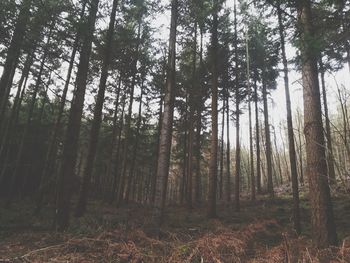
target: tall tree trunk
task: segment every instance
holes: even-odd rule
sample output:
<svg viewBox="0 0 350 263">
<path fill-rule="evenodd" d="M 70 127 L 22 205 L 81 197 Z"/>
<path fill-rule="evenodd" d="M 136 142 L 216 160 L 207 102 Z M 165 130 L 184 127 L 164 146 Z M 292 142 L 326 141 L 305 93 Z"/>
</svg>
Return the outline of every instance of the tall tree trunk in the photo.
<svg viewBox="0 0 350 263">
<path fill-rule="evenodd" d="M 323 105 L 324 109 L 325 125 L 326 131 L 325 129 L 325 134 L 327 146 L 327 152 L 326 154 L 327 158 L 328 172 L 329 182 L 332 183 L 336 183 L 335 169 L 334 164 L 332 142 L 331 130 L 329 117 L 328 112 L 328 107 L 327 96 L 325 80 L 325 71 L 322 59 L 322 55 L 319 63 L 320 67 L 321 83 L 322 91 Z"/>
<path fill-rule="evenodd" d="M 292 181 L 293 203 L 293 218 L 294 228 L 299 235 L 301 231 L 300 219 L 299 202 L 298 176 L 297 169 L 296 155 L 294 137 L 291 104 L 289 86 L 288 67 L 288 63 L 286 55 L 285 44 L 284 26 L 283 22 L 282 11 L 280 5 L 280 0 L 279 0 L 277 12 L 278 12 L 279 33 L 280 37 L 281 45 L 282 58 L 284 77 L 284 81 L 286 100 L 287 118 L 288 140 L 289 155 L 290 161 L 291 177 Z"/>
<path fill-rule="evenodd" d="M 125 185 L 127 168 L 128 158 L 129 146 L 131 138 L 131 130 L 132 112 L 134 97 L 134 91 L 136 83 L 137 71 L 137 64 L 139 60 L 139 52 L 141 41 L 141 32 L 142 14 L 139 14 L 138 27 L 136 44 L 135 48 L 132 69 L 132 80 L 130 88 L 129 103 L 128 111 L 126 115 L 125 122 L 125 136 L 123 154 L 123 159 L 121 169 L 121 177 L 120 183 L 118 187 L 118 191 L 117 202 L 119 206 L 124 199 Z"/>
<path fill-rule="evenodd" d="M 252 96 L 251 96 L 250 75 L 250 62 L 249 49 L 249 45 L 248 38 L 249 40 L 248 33 L 249 33 L 247 30 L 246 35 L 246 48 L 247 72 L 248 94 L 249 95 L 248 100 L 249 123 L 249 144 L 250 150 L 249 148 L 250 160 L 250 182 L 251 196 L 251 200 L 254 201 L 256 197 L 255 183 L 254 162 L 253 140 L 252 123 L 252 117 L 251 102 Z M 237 52 L 236 50 L 236 55 L 237 57 Z M 239 95 L 238 93 L 237 98 Z M 237 47 L 235 49 L 237 50 Z"/>
<path fill-rule="evenodd" d="M 21 78 L 19 81 L 17 91 L 9 117 L 9 119 L 4 128 L 2 141 L 0 151 L 0 184 L 1 186 L 0 191 L 6 194 L 10 194 L 8 190 L 9 183 L 7 174 L 12 165 L 9 165 L 11 156 L 10 152 L 11 150 L 11 145 L 13 145 L 16 139 L 15 136 L 16 132 L 15 131 L 18 125 L 18 119 L 21 106 L 26 88 L 29 75 L 30 67 L 32 64 L 34 54 L 34 50 L 31 55 L 31 59 L 27 59 L 25 67 L 23 70 Z"/>
<path fill-rule="evenodd" d="M 236 161 L 235 190 L 235 210 L 238 211 L 240 210 L 240 185 L 241 169 L 241 165 L 240 132 L 240 96 L 239 91 L 238 68 L 238 45 L 237 40 L 238 42 L 237 22 L 237 18 L 236 1 L 234 1 L 234 29 L 235 31 L 234 35 L 235 43 L 234 47 L 235 57 L 235 70 L 236 74 L 235 79 L 235 86 L 236 120 Z M 249 61 L 249 59 L 246 60 Z"/>
<path fill-rule="evenodd" d="M 258 96 L 257 85 L 255 81 L 254 83 L 254 87 L 255 105 L 255 122 L 256 136 L 255 134 L 256 140 L 256 156 L 257 159 L 256 164 L 256 171 L 257 173 L 256 178 L 256 189 L 258 194 L 261 194 L 261 165 L 260 146 L 260 140 L 259 121 L 259 115 L 258 100 Z"/>
<path fill-rule="evenodd" d="M 153 207 L 153 222 L 158 229 L 162 223 L 164 212 L 168 179 L 170 160 L 171 146 L 173 122 L 175 92 L 175 76 L 176 70 L 175 66 L 176 62 L 176 39 L 177 27 L 178 5 L 178 0 L 172 0 L 171 5 L 171 19 L 169 43 L 169 48 L 168 67 L 164 103 L 164 109 L 162 118 L 160 138 L 159 141 L 159 151 L 157 168 L 155 201 Z"/>
<path fill-rule="evenodd" d="M 113 180 L 112 173 L 113 163 L 115 159 L 116 151 L 117 134 L 118 130 L 118 111 L 120 104 L 121 82 L 122 84 L 122 75 L 120 72 L 118 83 L 117 81 L 116 88 L 116 95 L 114 111 L 113 117 L 112 134 L 111 136 L 112 140 L 110 145 L 108 162 L 107 166 L 106 173 L 107 182 L 113 184 Z M 109 193 L 107 189 L 106 196 L 107 200 L 109 200 L 108 195 Z M 109 186 L 106 188 L 110 190 Z"/>
<path fill-rule="evenodd" d="M 314 244 L 321 248 L 331 245 L 336 245 L 337 241 L 337 235 L 333 215 L 333 211 L 330 192 L 326 174 L 327 168 L 324 145 L 324 141 L 320 95 L 316 54 L 312 41 L 314 36 L 314 28 L 312 23 L 311 4 L 311 0 L 302 0 L 298 5 L 298 20 L 300 24 L 302 32 L 301 40 L 302 68 L 302 73 L 304 97 L 304 130 L 306 141 L 307 167 L 307 173 L 309 181 L 310 195 L 312 215 L 311 221 Z"/>
<path fill-rule="evenodd" d="M 87 77 L 89 68 L 89 64 L 96 18 L 98 8 L 99 0 L 92 0 L 91 2 L 90 11 L 88 19 L 79 61 L 74 98 L 71 106 L 64 144 L 62 163 L 59 175 L 55 221 L 56 228 L 61 231 L 65 230 L 69 226 L 70 206 L 70 202 L 72 191 L 72 182 L 74 175 L 74 171 L 76 163 L 79 137 L 83 107 L 87 83 Z"/>
<path fill-rule="evenodd" d="M 156 153 L 156 159 L 155 157 L 156 162 L 158 162 L 159 150 L 160 139 L 161 129 L 162 120 L 163 108 L 163 94 L 160 95 L 159 106 L 158 119 L 157 136 Z M 151 190 L 151 195 L 150 202 L 153 204 L 155 200 L 156 190 L 156 186 L 157 178 L 156 180 L 157 172 L 155 172 L 152 177 L 151 182 L 151 187 L 150 192 Z M 164 65 L 164 73 L 163 75 L 164 79 L 166 78 L 165 73 L 165 69 L 166 67 Z M 157 163 L 155 163 L 155 167 L 157 168 Z"/>
<path fill-rule="evenodd" d="M 221 129 L 220 148 L 219 146 L 220 152 L 220 156 L 219 161 L 220 159 L 219 172 L 219 199 L 221 200 L 223 197 L 223 183 L 224 157 L 224 138 L 225 122 L 225 118 L 226 104 L 225 106 L 226 101 L 224 98 L 223 102 L 222 111 Z"/>
<path fill-rule="evenodd" d="M 30 101 L 27 116 L 25 127 L 20 139 L 19 148 L 17 153 L 16 158 L 14 169 L 10 185 L 10 194 L 8 202 L 11 202 L 13 198 L 17 192 L 18 188 L 17 189 L 16 184 L 21 178 L 20 169 L 22 166 L 24 156 L 25 145 L 28 134 L 31 124 L 34 113 L 36 100 L 37 100 L 37 96 L 42 83 L 42 77 L 47 56 L 48 56 L 48 48 L 51 40 L 52 34 L 52 30 L 54 26 L 54 22 L 53 21 L 50 27 L 48 36 L 47 40 L 45 44 L 44 51 L 41 61 L 36 81 Z"/>
<path fill-rule="evenodd" d="M 195 154 L 196 164 L 196 175 L 195 181 L 196 179 L 195 188 L 195 194 L 196 204 L 200 203 L 201 199 L 201 140 L 202 118 L 202 111 L 203 91 L 202 87 L 203 83 L 203 71 L 204 67 L 203 60 L 203 30 L 201 26 L 200 29 L 200 42 L 199 65 L 199 75 L 200 87 L 198 87 L 197 95 L 198 95 L 197 99 L 197 103 L 196 136 L 196 150 Z"/>
<path fill-rule="evenodd" d="M 187 173 L 188 177 L 188 186 L 187 193 L 188 199 L 187 203 L 190 210 L 192 210 L 193 206 L 193 183 L 194 179 L 193 175 L 194 169 L 194 142 L 195 142 L 194 138 L 195 132 L 194 128 L 195 120 L 195 94 L 197 82 L 196 75 L 197 77 L 196 71 L 197 49 L 197 22 L 195 22 L 194 27 L 193 53 L 192 54 L 192 84 L 189 91 L 189 105 L 190 109 L 189 114 L 189 123 L 188 158 L 188 169 Z"/>
<path fill-rule="evenodd" d="M 229 99 L 229 95 L 227 95 L 226 100 L 226 134 L 227 138 L 226 145 L 226 176 L 227 180 L 226 185 L 226 192 L 227 202 L 229 203 L 231 200 L 231 166 L 230 147 L 230 130 L 229 126 L 230 122 L 230 114 Z"/>
<path fill-rule="evenodd" d="M 94 116 L 90 133 L 88 151 L 87 156 L 86 165 L 83 172 L 83 180 L 80 192 L 76 209 L 76 216 L 80 217 L 84 214 L 86 210 L 87 198 L 95 160 L 98 142 L 99 133 L 102 120 L 102 113 L 104 100 L 109 67 L 111 59 L 112 43 L 114 32 L 115 23 L 116 17 L 116 13 L 118 4 L 118 0 L 114 0 L 110 17 L 109 25 L 106 37 L 106 40 L 104 48 L 104 55 L 102 65 L 101 74 L 98 91 L 96 103 L 94 110 Z"/>
<path fill-rule="evenodd" d="M 8 49 L 6 58 L 2 74 L 0 81 L 0 122 L 2 122 L 7 103 L 8 98 L 12 84 L 14 75 L 18 62 L 24 38 L 27 25 L 29 23 L 30 15 L 31 14 L 30 9 L 32 4 L 32 0 L 23 0 L 21 4 L 20 11 L 16 23 L 10 44 Z"/>
<path fill-rule="evenodd" d="M 302 185 L 304 185 L 304 177 L 303 160 L 303 149 L 302 144 L 303 146 L 302 139 L 302 126 L 301 119 L 302 117 L 299 111 L 300 110 L 297 110 L 298 128 L 298 132 L 299 150 L 299 167 L 300 173 L 299 178 L 301 186 Z"/>
<path fill-rule="evenodd" d="M 270 133 L 269 116 L 268 109 L 267 94 L 266 85 L 263 80 L 263 97 L 264 115 L 264 119 L 265 139 L 265 149 L 266 153 L 267 179 L 267 190 L 270 197 L 272 198 L 274 197 L 273 180 L 272 162 L 271 141 Z"/>
<path fill-rule="evenodd" d="M 209 218 L 216 217 L 216 206 L 217 184 L 217 175 L 218 143 L 218 60 L 217 56 L 218 50 L 218 17 L 219 5 L 218 0 L 214 0 L 213 8 L 212 37 L 211 41 L 212 55 L 212 79 L 211 94 L 212 92 L 211 113 L 212 124 L 211 131 L 210 153 L 209 170 L 209 181 L 208 204 L 208 209 L 207 214 Z"/>
<path fill-rule="evenodd" d="M 142 101 L 144 89 L 145 74 L 143 73 L 142 72 L 141 81 L 141 85 L 140 89 L 141 89 L 140 99 L 138 113 L 138 118 L 136 124 L 136 128 L 135 139 L 133 149 L 132 158 L 129 173 L 126 190 L 125 199 L 126 203 L 130 202 L 129 201 L 129 197 L 131 189 L 131 186 L 134 179 L 134 173 L 138 151 L 138 148 L 140 132 L 142 117 Z"/>
<path fill-rule="evenodd" d="M 50 135 L 49 144 L 46 154 L 44 167 L 39 178 L 39 189 L 37 198 L 36 203 L 36 209 L 35 214 L 39 213 L 41 209 L 45 191 L 48 185 L 49 180 L 50 175 L 53 173 L 55 160 L 57 156 L 58 138 L 62 130 L 61 125 L 62 120 L 68 92 L 70 82 L 75 60 L 76 54 L 78 50 L 81 33 L 79 29 L 75 38 L 72 51 L 70 58 L 64 87 L 62 92 L 61 99 L 59 104 L 57 113 L 55 119 L 54 125 Z M 83 0 L 82 7 L 80 14 L 80 21 L 82 21 L 84 14 L 87 0 Z"/>
<path fill-rule="evenodd" d="M 26 60 L 24 64 L 22 72 L 21 77 L 17 85 L 18 85 L 16 93 L 9 117 L 6 123 L 2 123 L 4 124 L 3 128 L 1 132 L 2 137 L 1 142 L 0 156 L 2 157 L 7 144 L 11 139 L 12 134 L 15 127 L 13 127 L 15 118 L 15 115 L 20 106 L 19 101 L 20 103 L 20 97 L 23 89 L 24 90 L 26 86 L 27 85 L 23 85 L 26 81 L 28 78 L 33 61 L 35 49 L 32 49 L 34 50 L 27 54 Z"/>
<path fill-rule="evenodd" d="M 120 180 L 120 172 L 118 168 L 119 168 L 120 164 L 120 153 L 122 146 L 122 133 L 124 125 L 124 113 L 125 111 L 126 97 L 124 93 L 122 100 L 122 111 L 120 115 L 120 122 L 119 120 L 120 125 L 118 133 L 117 149 L 116 153 L 113 156 L 113 166 L 109 169 L 111 169 L 111 173 L 114 173 L 112 184 L 112 188 L 111 195 L 110 203 L 112 203 L 115 199 L 117 192 L 117 185 L 119 184 Z"/>
</svg>

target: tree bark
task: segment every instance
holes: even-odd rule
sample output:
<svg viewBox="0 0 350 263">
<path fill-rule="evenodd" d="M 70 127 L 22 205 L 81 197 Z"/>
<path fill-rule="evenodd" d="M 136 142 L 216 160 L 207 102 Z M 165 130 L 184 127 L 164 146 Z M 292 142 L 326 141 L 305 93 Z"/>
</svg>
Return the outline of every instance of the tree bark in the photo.
<svg viewBox="0 0 350 263">
<path fill-rule="evenodd" d="M 320 67 L 321 83 L 322 91 L 323 105 L 324 109 L 325 127 L 325 133 L 327 149 L 327 154 L 326 152 L 327 159 L 328 171 L 329 183 L 336 183 L 335 169 L 334 164 L 332 141 L 330 122 L 329 118 L 328 109 L 327 94 L 325 80 L 325 71 L 322 59 L 322 55 L 319 63 Z"/>
<path fill-rule="evenodd" d="M 74 98 L 71 106 L 64 144 L 62 163 L 59 174 L 57 194 L 57 198 L 55 220 L 55 226 L 59 231 L 63 231 L 69 226 L 70 206 L 70 202 L 72 191 L 72 182 L 74 175 L 74 171 L 76 163 L 78 147 L 79 136 L 81 125 L 81 121 L 87 83 L 87 77 L 89 68 L 89 64 L 96 18 L 98 8 L 99 0 L 92 0 L 85 34 L 80 56 L 76 81 L 76 88 L 74 94 Z"/>
<path fill-rule="evenodd" d="M 301 232 L 300 216 L 299 201 L 299 192 L 297 167 L 295 146 L 294 137 L 293 125 L 291 105 L 289 84 L 288 69 L 288 63 L 286 55 L 285 44 L 285 37 L 283 20 L 282 11 L 280 5 L 280 0 L 279 0 L 277 12 L 278 12 L 279 33 L 280 37 L 282 58 L 284 77 L 284 81 L 286 100 L 287 119 L 288 139 L 289 156 L 290 160 L 291 177 L 292 181 L 293 203 L 293 218 L 294 228 L 299 235 Z"/>
<path fill-rule="evenodd" d="M 162 116 L 161 130 L 159 142 L 159 151 L 157 168 L 155 201 L 153 207 L 153 222 L 158 229 L 163 221 L 168 179 L 170 160 L 173 120 L 174 108 L 175 90 L 175 76 L 176 70 L 175 66 L 176 62 L 176 41 L 177 27 L 178 5 L 178 0 L 172 0 L 171 5 L 171 19 L 169 43 L 169 49 L 168 66 L 166 86 L 164 102 L 164 110 Z"/>
<path fill-rule="evenodd" d="M 256 159 L 257 157 L 256 166 L 256 173 L 257 171 L 256 180 L 256 189 L 258 194 L 261 194 L 261 166 L 260 147 L 260 141 L 259 122 L 259 117 L 258 98 L 257 85 L 255 81 L 254 86 L 255 106 L 255 124 L 256 136 L 255 134 L 256 140 Z"/>
<path fill-rule="evenodd" d="M 275 197 L 274 196 L 273 181 L 272 160 L 271 143 L 270 131 L 269 116 L 268 109 L 267 94 L 266 85 L 263 80 L 263 92 L 262 90 L 263 97 L 264 115 L 264 119 L 265 139 L 265 143 L 267 172 L 267 190 L 270 197 L 271 198 Z"/>
<path fill-rule="evenodd" d="M 129 155 L 128 154 L 131 137 L 131 128 L 132 114 L 132 110 L 134 99 L 134 92 L 136 83 L 137 71 L 137 64 L 139 60 L 139 56 L 141 40 L 141 30 L 142 14 L 139 14 L 136 45 L 134 52 L 134 56 L 132 66 L 132 79 L 130 87 L 129 98 L 129 105 L 125 120 L 125 136 L 123 154 L 122 159 L 120 183 L 118 187 L 117 205 L 120 205 L 124 200 L 125 185 L 127 168 L 128 159 Z"/>
<path fill-rule="evenodd" d="M 229 203 L 231 200 L 231 166 L 230 147 L 230 136 L 229 134 L 230 130 L 229 126 L 230 122 L 230 114 L 229 99 L 229 95 L 227 95 L 226 102 L 226 134 L 227 138 L 226 145 L 226 175 L 227 179 L 226 186 L 226 192 L 227 202 Z"/>
<path fill-rule="evenodd" d="M 129 201 L 129 197 L 131 189 L 131 187 L 134 177 L 134 173 L 138 151 L 139 138 L 142 118 L 142 101 L 144 89 L 145 74 L 143 72 L 143 76 L 141 76 L 141 88 L 140 86 L 141 92 L 138 113 L 138 118 L 136 124 L 136 128 L 135 141 L 133 146 L 133 150 L 131 163 L 129 173 L 125 197 L 125 202 L 128 203 Z"/>
<path fill-rule="evenodd" d="M 188 187 L 187 191 L 188 207 L 191 211 L 193 207 L 193 183 L 194 179 L 193 175 L 194 169 L 194 142 L 195 142 L 194 138 L 195 132 L 194 128 L 195 120 L 195 92 L 197 83 L 195 82 L 197 81 L 196 76 L 197 76 L 196 71 L 197 49 L 197 22 L 195 22 L 194 27 L 194 33 L 192 63 L 192 84 L 190 88 L 189 95 L 189 105 L 190 109 L 189 114 L 189 128 L 188 161 L 188 169 L 187 173 L 188 177 Z"/>
<path fill-rule="evenodd" d="M 46 154 L 44 167 L 40 176 L 39 181 L 39 189 L 37 198 L 36 203 L 36 207 L 35 214 L 39 213 L 41 209 L 45 190 L 51 178 L 48 177 L 53 173 L 55 160 L 57 156 L 57 149 L 59 136 L 62 130 L 61 126 L 64 110 L 66 103 L 68 91 L 75 60 L 76 54 L 78 50 L 80 39 L 81 33 L 78 29 L 78 32 L 75 38 L 72 51 L 70 58 L 64 87 L 62 93 L 60 102 L 58 107 L 58 111 L 56 116 L 54 125 L 50 135 L 49 144 Z M 84 15 L 87 0 L 84 0 L 80 14 L 80 22 Z"/>
<path fill-rule="evenodd" d="M 8 202 L 10 203 L 14 197 L 18 190 L 18 187 L 16 187 L 16 183 L 21 179 L 20 168 L 23 162 L 23 157 L 25 146 L 25 144 L 31 124 L 35 108 L 35 105 L 37 98 L 38 93 L 42 83 L 42 77 L 47 56 L 48 56 L 48 46 L 50 43 L 52 35 L 52 31 L 54 26 L 54 22 L 52 22 L 50 27 L 48 36 L 47 40 L 45 44 L 44 51 L 43 55 L 41 59 L 39 70 L 33 91 L 30 101 L 26 121 L 25 127 L 20 139 L 19 148 L 17 153 L 16 158 L 14 169 L 10 185 L 10 194 Z"/>
<path fill-rule="evenodd" d="M 104 48 L 104 54 L 101 71 L 101 75 L 100 79 L 99 86 L 96 103 L 94 110 L 94 116 L 90 133 L 88 151 L 87 156 L 86 165 L 83 172 L 83 181 L 80 192 L 76 209 L 76 216 L 79 217 L 83 215 L 86 211 L 87 197 L 90 185 L 96 154 L 99 136 L 100 128 L 102 120 L 102 113 L 105 95 L 106 86 L 111 59 L 112 43 L 114 32 L 115 23 L 116 17 L 116 13 L 118 4 L 118 0 L 114 0 L 110 17 L 109 25 L 106 37 L 106 40 Z"/>
<path fill-rule="evenodd" d="M 252 121 L 251 98 L 252 99 L 251 93 L 250 78 L 250 63 L 248 35 L 248 30 L 246 33 L 246 50 L 247 70 L 247 81 L 248 85 L 247 90 L 248 88 L 248 104 L 249 124 L 249 144 L 250 150 L 249 148 L 250 160 L 250 180 L 251 200 L 255 202 L 256 196 L 255 182 L 254 163 L 253 142 Z M 237 56 L 237 52 L 236 50 L 236 58 Z M 238 98 L 239 94 L 237 94 Z M 237 47 L 235 49 L 237 50 Z"/>
<path fill-rule="evenodd" d="M 218 0 L 214 0 L 213 10 L 212 35 L 211 43 L 212 53 L 212 80 L 211 91 L 212 95 L 211 110 L 212 125 L 211 130 L 210 150 L 209 171 L 209 181 L 208 204 L 208 209 L 207 214 L 209 218 L 216 217 L 216 206 L 217 184 L 217 175 L 218 143 L 218 60 L 217 56 L 218 50 L 218 15 L 219 7 Z"/>
<path fill-rule="evenodd" d="M 0 81 L 0 121 L 4 120 L 3 119 L 3 115 L 7 105 L 8 98 L 12 84 L 14 75 L 18 62 L 24 38 L 27 25 L 29 23 L 30 15 L 31 14 L 30 9 L 32 4 L 32 0 L 23 0 L 21 4 L 20 11 L 16 23 L 14 31 L 7 54 L 6 60 L 5 61 L 2 75 Z"/>
<path fill-rule="evenodd" d="M 225 106 L 226 101 L 224 98 L 223 102 L 222 111 L 221 129 L 220 148 L 219 146 L 220 152 L 220 156 L 219 161 L 220 159 L 219 172 L 219 199 L 222 200 L 223 196 L 223 182 L 224 158 L 224 138 L 225 122 L 225 118 L 226 104 Z"/>
<path fill-rule="evenodd" d="M 316 54 L 312 41 L 314 36 L 314 30 L 312 22 L 311 5 L 311 0 L 302 0 L 298 5 L 298 20 L 300 24 L 301 32 L 302 78 L 303 82 L 304 102 L 304 130 L 306 142 L 307 166 L 307 172 L 309 183 L 311 206 L 312 213 L 311 220 L 313 238 L 314 244 L 320 248 L 336 245 L 337 241 L 337 237 L 333 215 L 333 210 L 330 192 L 326 174 L 327 168 L 324 144 L 325 146 L 323 131 L 319 84 L 318 79 L 318 72 Z"/>
</svg>

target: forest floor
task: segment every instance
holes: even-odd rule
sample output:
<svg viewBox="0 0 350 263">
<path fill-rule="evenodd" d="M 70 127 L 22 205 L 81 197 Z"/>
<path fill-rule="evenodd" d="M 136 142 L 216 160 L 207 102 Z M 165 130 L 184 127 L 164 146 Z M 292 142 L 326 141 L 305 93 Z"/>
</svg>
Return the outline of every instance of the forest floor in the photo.
<svg viewBox="0 0 350 263">
<path fill-rule="evenodd" d="M 240 212 L 235 212 L 232 205 L 218 204 L 218 219 L 207 220 L 205 207 L 194 209 L 191 213 L 185 208 L 178 206 L 172 206 L 168 207 L 160 238 L 156 238 L 149 235 L 146 227 L 150 219 L 150 208 L 134 204 L 117 209 L 113 206 L 103 205 L 97 202 L 91 204 L 87 214 L 80 219 L 72 218 L 71 226 L 66 233 L 58 233 L 51 230 L 52 211 L 47 209 L 38 217 L 33 217 L 33 205 L 25 201 L 6 209 L 0 207 L 0 262 L 158 262 L 296 262 L 350 262 L 350 195 L 336 190 L 333 199 L 339 242 L 339 246 L 323 250 L 319 250 L 312 247 L 310 237 L 310 214 L 309 203 L 306 196 L 301 196 L 302 235 L 298 237 L 292 230 L 291 215 L 292 202 L 290 197 L 279 195 L 272 201 L 261 195 L 257 201 L 242 200 Z M 284 192 L 285 188 L 279 191 Z"/>
</svg>

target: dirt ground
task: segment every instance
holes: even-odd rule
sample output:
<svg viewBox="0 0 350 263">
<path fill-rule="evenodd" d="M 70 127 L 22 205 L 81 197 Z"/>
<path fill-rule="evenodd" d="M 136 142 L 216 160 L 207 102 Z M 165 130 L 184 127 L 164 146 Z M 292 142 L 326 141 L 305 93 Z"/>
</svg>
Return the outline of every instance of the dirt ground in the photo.
<svg viewBox="0 0 350 263">
<path fill-rule="evenodd" d="M 334 198 L 334 205 L 339 241 L 339 246 L 323 250 L 313 249 L 310 237 L 310 216 L 309 205 L 306 198 L 302 196 L 301 209 L 303 232 L 299 237 L 292 231 L 291 216 L 291 199 L 280 195 L 274 200 L 269 200 L 262 196 L 257 202 L 243 201 L 241 212 L 235 212 L 232 205 L 222 204 L 218 206 L 218 219 L 206 220 L 206 211 L 204 206 L 190 212 L 185 208 L 177 206 L 172 206 L 167 209 L 165 220 L 160 235 L 156 237 L 148 228 L 150 217 L 150 207 L 132 204 L 125 208 L 116 208 L 112 205 L 103 205 L 97 202 L 90 205 L 88 214 L 80 219 L 72 218 L 69 230 L 63 234 L 52 231 L 52 210 L 48 206 L 39 217 L 33 216 L 33 204 L 24 201 L 6 209 L 0 208 L 0 262 L 158 262 L 295 262 L 350 262 L 350 194 L 341 194 Z"/>
</svg>

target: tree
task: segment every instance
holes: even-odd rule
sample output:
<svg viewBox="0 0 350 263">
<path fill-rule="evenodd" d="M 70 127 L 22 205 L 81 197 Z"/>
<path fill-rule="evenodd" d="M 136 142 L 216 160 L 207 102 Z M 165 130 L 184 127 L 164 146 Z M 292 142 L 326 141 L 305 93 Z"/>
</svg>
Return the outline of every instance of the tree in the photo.
<svg viewBox="0 0 350 263">
<path fill-rule="evenodd" d="M 178 0 L 172 0 L 171 5 L 171 19 L 169 43 L 169 51 L 167 75 L 164 103 L 164 108 L 162 116 L 161 130 L 160 134 L 156 181 L 155 198 L 153 206 L 153 223 L 158 227 L 162 222 L 164 211 L 167 188 L 169 168 L 173 123 L 174 105 L 175 85 L 176 85 L 175 81 L 176 49 L 176 38 L 177 30 L 178 8 Z"/>
<path fill-rule="evenodd" d="M 3 114 L 7 105 L 8 96 L 9 96 L 15 72 L 18 62 L 24 38 L 27 25 L 29 21 L 31 12 L 30 13 L 30 9 L 32 4 L 32 0 L 23 0 L 21 4 L 20 11 L 16 23 L 12 37 L 10 45 L 8 50 L 3 72 L 0 81 L 0 120 L 3 121 Z"/>
<path fill-rule="evenodd" d="M 65 137 L 62 162 L 59 174 L 57 193 L 57 199 L 55 219 L 55 225 L 58 230 L 63 231 L 69 226 L 70 206 L 70 202 L 72 191 L 72 183 L 77 156 L 79 134 L 81 125 L 81 120 L 87 83 L 86 84 L 89 67 L 89 63 L 96 18 L 98 8 L 99 0 L 93 0 L 91 3 L 86 29 L 83 35 L 84 38 L 81 51 L 76 81 L 76 88 L 74 93 L 74 97 L 69 114 L 69 118 Z"/>
<path fill-rule="evenodd" d="M 106 37 L 105 47 L 100 80 L 96 103 L 94 111 L 94 117 L 90 133 L 89 145 L 87 158 L 86 165 L 84 169 L 84 173 L 83 182 L 80 193 L 76 210 L 76 215 L 81 216 L 85 213 L 87 200 L 87 196 L 88 192 L 94 164 L 97 147 L 98 139 L 102 118 L 102 112 L 105 95 L 106 85 L 110 63 L 111 56 L 110 55 L 112 48 L 112 43 L 115 25 L 117 7 L 118 5 L 118 0 L 114 0 L 113 2 L 108 29 Z"/>
<path fill-rule="evenodd" d="M 211 51 L 211 68 L 212 72 L 211 95 L 211 122 L 212 120 L 211 129 L 211 141 L 210 146 L 211 150 L 209 164 L 209 181 L 208 204 L 208 209 L 207 214 L 209 218 L 216 217 L 216 205 L 217 183 L 217 169 L 218 147 L 218 65 L 217 67 L 218 61 L 217 55 L 218 45 L 218 20 L 219 4 L 218 0 L 214 0 L 212 12 L 213 22 L 212 20 Z"/>
<path fill-rule="evenodd" d="M 284 78 L 285 94 L 286 98 L 287 120 L 288 140 L 291 176 L 292 181 L 293 201 L 293 217 L 294 227 L 297 233 L 300 234 L 301 230 L 300 220 L 299 201 L 298 176 L 297 169 L 296 154 L 294 138 L 293 122 L 292 117 L 291 103 L 289 87 L 288 64 L 285 47 L 285 37 L 283 20 L 283 16 L 280 4 L 280 0 L 277 9 L 278 20 L 279 28 L 279 32 L 281 47 L 281 51 L 283 67 Z"/>
<path fill-rule="evenodd" d="M 316 55 L 318 53 L 313 44 L 315 40 L 314 36 L 311 7 L 312 7 L 311 1 L 304 0 L 297 4 L 298 12 L 298 20 L 301 32 L 300 47 L 302 59 L 302 73 L 304 100 L 304 131 L 306 142 L 307 168 L 307 174 L 309 182 L 310 196 L 312 215 L 311 222 L 312 226 L 313 240 L 318 247 L 326 247 L 337 244 L 337 236 L 334 221 L 332 204 L 329 186 L 327 180 L 327 166 L 324 147 L 325 143 L 323 133 L 322 116 L 319 85 L 318 78 L 318 71 Z"/>
</svg>

